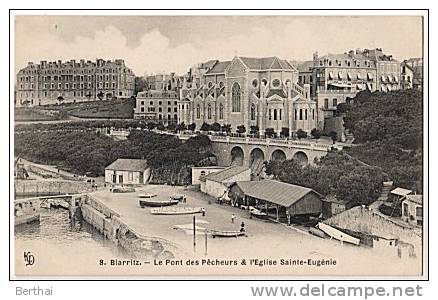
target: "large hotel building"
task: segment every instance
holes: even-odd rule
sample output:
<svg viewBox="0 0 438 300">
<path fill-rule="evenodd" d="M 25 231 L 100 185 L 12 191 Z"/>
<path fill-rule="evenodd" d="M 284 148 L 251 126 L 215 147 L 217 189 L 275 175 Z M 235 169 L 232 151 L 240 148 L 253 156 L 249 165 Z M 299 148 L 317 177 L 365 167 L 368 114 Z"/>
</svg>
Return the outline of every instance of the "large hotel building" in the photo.
<svg viewBox="0 0 438 300">
<path fill-rule="evenodd" d="M 340 54 L 328 54 L 320 57 L 316 52 L 313 56 L 313 60 L 298 64 L 299 78 L 298 82 L 301 86 L 310 85 L 310 90 L 311 98 L 317 102 L 318 110 L 318 127 L 324 130 L 324 121 L 328 118 L 334 117 L 336 110 L 338 104 L 347 102 L 351 99 L 355 97 L 358 92 L 365 90 L 387 92 L 401 88 L 400 82 L 401 78 L 400 74 L 401 70 L 400 62 L 396 60 L 390 55 L 384 54 L 380 48 L 375 49 L 353 50 Z"/>
<path fill-rule="evenodd" d="M 257 127 L 262 135 L 268 128 L 279 134 L 285 127 L 291 136 L 293 131 L 300 129 L 308 131 L 316 127 L 317 117 L 316 102 L 310 99 L 310 93 L 309 86 L 302 87 L 298 85 L 298 70 L 287 61 L 276 57 L 255 58 L 245 57 L 235 57 L 230 61 L 221 61 L 215 60 L 204 63 L 192 68 L 184 82 L 178 105 L 178 122 L 188 124 L 195 123 L 198 130 L 204 123 L 230 124 L 233 132 L 240 125 L 244 125 L 248 133 L 252 125 Z"/>
<path fill-rule="evenodd" d="M 112 61 L 108 60 L 98 59 L 94 62 L 81 59 L 80 61 L 71 60 L 66 62 L 59 61 L 51 62 L 41 61 L 40 64 L 30 63 L 18 72 L 16 82 L 16 106 L 28 106 L 43 105 L 70 102 L 77 102 L 95 100 L 108 100 L 116 98 L 128 98 L 134 95 L 135 76 L 131 69 L 126 66 L 124 60 L 118 59 Z"/>
</svg>

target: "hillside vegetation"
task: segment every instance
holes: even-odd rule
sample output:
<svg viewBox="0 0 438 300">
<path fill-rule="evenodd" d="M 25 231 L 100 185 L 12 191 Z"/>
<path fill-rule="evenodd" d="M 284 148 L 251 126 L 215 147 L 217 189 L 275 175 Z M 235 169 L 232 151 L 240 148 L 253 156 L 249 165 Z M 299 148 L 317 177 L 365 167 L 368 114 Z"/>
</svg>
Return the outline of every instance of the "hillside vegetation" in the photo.
<svg viewBox="0 0 438 300">
<path fill-rule="evenodd" d="M 147 131 L 133 130 L 126 141 L 116 141 L 109 137 L 92 131 L 43 131 L 40 125 L 38 130 L 31 130 L 22 126 L 19 131 L 15 133 L 15 155 L 38 163 L 56 165 L 62 168 L 82 175 L 89 172 L 103 176 L 105 167 L 118 158 L 145 158 L 152 169 L 154 183 L 165 183 L 186 184 L 190 182 L 190 166 L 202 164 L 208 164 L 213 156 L 210 151 L 210 140 L 205 136 L 194 137 L 184 142 L 172 135 L 162 135 Z"/>
<path fill-rule="evenodd" d="M 402 90 L 386 93 L 376 92 L 372 93 L 366 92 L 359 93 L 353 100 L 351 104 L 346 106 L 345 127 L 353 133 L 357 145 L 345 150 L 351 155 L 368 164 L 381 167 L 395 185 L 415 190 L 422 194 L 423 152 L 423 100 L 421 92 L 416 90 Z"/>
</svg>

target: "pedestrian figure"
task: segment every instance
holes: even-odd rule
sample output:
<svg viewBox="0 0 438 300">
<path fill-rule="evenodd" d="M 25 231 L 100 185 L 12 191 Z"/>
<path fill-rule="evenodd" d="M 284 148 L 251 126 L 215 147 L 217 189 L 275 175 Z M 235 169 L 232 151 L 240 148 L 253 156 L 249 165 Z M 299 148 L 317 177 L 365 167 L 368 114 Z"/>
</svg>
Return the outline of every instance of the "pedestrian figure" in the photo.
<svg viewBox="0 0 438 300">
<path fill-rule="evenodd" d="M 234 213 L 233 215 L 232 213 L 231 219 L 231 223 L 234 223 L 235 217 Z"/>
<path fill-rule="evenodd" d="M 245 223 L 242 221 L 241 225 L 240 232 L 245 232 Z"/>
</svg>

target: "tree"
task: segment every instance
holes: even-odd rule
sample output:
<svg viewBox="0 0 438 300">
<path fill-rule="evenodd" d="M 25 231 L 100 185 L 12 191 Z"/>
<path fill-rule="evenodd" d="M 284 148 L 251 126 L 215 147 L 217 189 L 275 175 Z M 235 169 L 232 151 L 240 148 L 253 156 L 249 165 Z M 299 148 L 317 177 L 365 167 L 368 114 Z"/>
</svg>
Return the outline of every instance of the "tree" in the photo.
<svg viewBox="0 0 438 300">
<path fill-rule="evenodd" d="M 176 131 L 180 132 L 186 130 L 187 128 L 187 127 L 184 122 L 177 124 L 176 127 Z"/>
<path fill-rule="evenodd" d="M 307 138 L 307 132 L 303 131 L 302 129 L 298 129 L 297 134 L 298 139 L 301 140 L 303 138 Z"/>
<path fill-rule="evenodd" d="M 205 122 L 204 122 L 201 127 L 200 130 L 201 131 L 206 132 L 211 130 L 211 125 Z"/>
<path fill-rule="evenodd" d="M 257 125 L 253 125 L 251 126 L 250 127 L 250 134 L 257 135 L 259 131 L 259 127 Z"/>
<path fill-rule="evenodd" d="M 221 131 L 227 133 L 228 135 L 231 131 L 231 124 L 224 124 L 223 126 L 222 124 Z"/>
<path fill-rule="evenodd" d="M 265 136 L 269 138 L 270 138 L 275 135 L 275 133 L 274 128 L 266 128 L 265 131 Z"/>
<path fill-rule="evenodd" d="M 176 124 L 172 122 L 167 125 L 167 130 L 171 131 L 175 131 L 177 126 L 176 125 Z"/>
<path fill-rule="evenodd" d="M 311 134 L 313 138 L 317 140 L 321 137 L 321 133 L 319 129 L 315 128 L 314 127 L 311 131 Z"/>
<path fill-rule="evenodd" d="M 338 136 L 337 137 L 337 132 L 335 131 L 331 131 L 330 133 L 329 131 L 329 136 L 330 136 L 333 142 L 334 145 L 337 140 Z"/>
<path fill-rule="evenodd" d="M 192 123 L 188 125 L 187 128 L 187 129 L 191 131 L 195 131 L 196 127 L 196 123 Z"/>
<path fill-rule="evenodd" d="M 164 131 L 165 130 L 165 126 L 161 123 L 158 123 L 156 128 L 160 131 Z"/>
<path fill-rule="evenodd" d="M 103 92 L 101 91 L 95 96 L 97 96 L 99 100 L 103 100 L 104 96 Z"/>
<path fill-rule="evenodd" d="M 244 125 L 238 125 L 236 131 L 238 134 L 244 134 L 246 131 L 246 129 Z"/>
<path fill-rule="evenodd" d="M 285 127 L 282 127 L 281 132 L 281 136 L 284 137 L 289 137 L 289 128 Z"/>
<path fill-rule="evenodd" d="M 221 125 L 219 123 L 215 122 L 216 123 L 211 124 L 210 130 L 215 132 L 219 132 L 221 129 Z"/>
<path fill-rule="evenodd" d="M 148 122 L 146 125 L 146 128 L 147 126 L 148 130 L 152 130 L 156 128 L 157 126 L 157 124 L 153 122 Z"/>
<path fill-rule="evenodd" d="M 64 100 L 63 96 L 58 96 L 57 99 L 59 104 L 61 104 Z"/>
</svg>

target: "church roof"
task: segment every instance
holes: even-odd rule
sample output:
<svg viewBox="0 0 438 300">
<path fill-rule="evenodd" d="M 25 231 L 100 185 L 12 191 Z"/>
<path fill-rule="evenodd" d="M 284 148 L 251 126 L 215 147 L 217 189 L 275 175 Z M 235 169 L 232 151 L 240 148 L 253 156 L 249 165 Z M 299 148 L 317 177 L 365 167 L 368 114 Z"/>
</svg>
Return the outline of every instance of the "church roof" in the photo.
<svg viewBox="0 0 438 300">
<path fill-rule="evenodd" d="M 248 68 L 256 70 L 260 70 L 279 69 L 293 70 L 295 69 L 290 63 L 285 60 L 282 60 L 277 57 L 266 57 L 262 58 L 246 57 L 239 57 L 240 59 Z"/>
<path fill-rule="evenodd" d="M 223 73 L 225 72 L 225 70 L 231 62 L 232 61 L 226 61 L 220 62 L 222 61 L 217 61 L 216 64 L 205 74 Z"/>
</svg>

